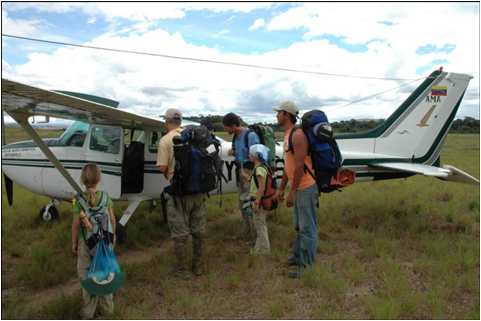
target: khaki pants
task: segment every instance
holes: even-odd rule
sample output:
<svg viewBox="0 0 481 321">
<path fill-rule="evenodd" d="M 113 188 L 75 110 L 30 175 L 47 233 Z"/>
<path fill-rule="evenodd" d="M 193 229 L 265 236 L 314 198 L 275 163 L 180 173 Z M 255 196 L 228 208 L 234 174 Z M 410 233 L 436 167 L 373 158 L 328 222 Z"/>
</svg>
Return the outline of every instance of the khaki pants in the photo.
<svg viewBox="0 0 481 321">
<path fill-rule="evenodd" d="M 253 254 L 270 254 L 270 243 L 269 239 L 267 226 L 266 221 L 266 216 L 267 212 L 263 209 L 254 210 L 253 217 L 254 226 L 256 231 L 256 238 L 255 245 L 253 249 Z"/>
<path fill-rule="evenodd" d="M 250 193 L 250 182 L 246 179 L 242 173 L 242 169 L 240 169 L 239 178 L 237 182 L 239 197 L 239 209 L 241 213 L 243 220 L 243 232 L 242 230 L 243 237 L 249 239 L 249 241 L 254 241 L 255 237 L 255 230 L 253 222 L 253 217 L 251 200 Z"/>
<path fill-rule="evenodd" d="M 203 194 L 198 194 L 182 196 L 173 196 L 166 193 L 165 197 L 167 201 L 166 208 L 167 210 L 168 224 L 172 238 L 183 237 L 188 236 L 189 234 L 202 236 L 205 232 L 206 224 L 206 196 Z"/>
<path fill-rule="evenodd" d="M 98 306 L 101 313 L 105 315 L 113 314 L 114 310 L 113 294 L 102 296 L 93 296 L 89 294 L 86 290 L 82 288 L 82 300 L 83 302 L 81 310 L 81 317 L 85 319 L 92 319 Z M 78 275 L 81 280 L 86 278 L 90 264 L 91 258 L 89 254 L 87 245 L 86 245 L 84 240 L 80 236 L 78 243 L 77 269 Z"/>
</svg>

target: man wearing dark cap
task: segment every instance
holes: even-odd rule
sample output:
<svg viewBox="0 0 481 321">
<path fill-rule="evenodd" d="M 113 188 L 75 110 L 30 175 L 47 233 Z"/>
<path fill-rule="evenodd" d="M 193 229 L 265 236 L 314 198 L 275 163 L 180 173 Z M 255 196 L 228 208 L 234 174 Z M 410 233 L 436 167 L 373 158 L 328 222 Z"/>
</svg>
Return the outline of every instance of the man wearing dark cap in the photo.
<svg viewBox="0 0 481 321">
<path fill-rule="evenodd" d="M 236 177 L 239 194 L 239 208 L 241 212 L 243 220 L 243 229 L 242 236 L 251 242 L 255 242 L 255 229 L 253 223 L 253 216 L 250 199 L 249 189 L 250 187 L 249 182 L 244 174 L 244 165 L 251 160 L 249 160 L 249 147 L 255 144 L 260 144 L 260 140 L 257 134 L 245 127 L 241 126 L 241 120 L 239 116 L 233 113 L 228 113 L 223 118 L 224 130 L 233 136 L 233 149 L 229 151 L 229 155 L 234 156 L 236 163 Z"/>
<path fill-rule="evenodd" d="M 167 215 L 169 228 L 174 245 L 174 250 L 176 258 L 175 273 L 180 278 L 187 279 L 190 275 L 186 266 L 187 262 L 187 242 L 190 234 L 192 237 L 193 248 L 192 267 L 192 272 L 199 277 L 203 272 L 202 254 L 203 250 L 203 239 L 205 234 L 206 216 L 206 196 L 202 193 L 190 195 L 178 196 L 172 195 L 168 186 L 165 192 Z M 168 132 L 159 142 L 157 160 L 156 165 L 170 182 L 174 176 L 175 162 L 173 144 L 173 138 L 180 135 L 181 131 L 182 114 L 179 110 L 172 108 L 166 111 L 165 116 L 165 122 Z"/>
</svg>

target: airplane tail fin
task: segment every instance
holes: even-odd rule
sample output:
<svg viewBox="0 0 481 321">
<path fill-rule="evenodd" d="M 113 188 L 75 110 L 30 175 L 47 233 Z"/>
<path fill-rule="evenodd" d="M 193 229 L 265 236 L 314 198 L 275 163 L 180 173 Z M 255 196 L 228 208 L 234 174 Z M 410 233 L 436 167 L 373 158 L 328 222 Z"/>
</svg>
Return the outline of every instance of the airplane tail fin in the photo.
<svg viewBox="0 0 481 321">
<path fill-rule="evenodd" d="M 432 73 L 383 124 L 382 132 L 376 137 L 374 149 L 376 154 L 388 155 L 397 158 L 409 159 L 413 162 L 432 165 L 438 159 L 440 150 L 450 128 L 470 80 L 472 76 L 461 74 L 444 72 L 437 70 Z"/>
</svg>

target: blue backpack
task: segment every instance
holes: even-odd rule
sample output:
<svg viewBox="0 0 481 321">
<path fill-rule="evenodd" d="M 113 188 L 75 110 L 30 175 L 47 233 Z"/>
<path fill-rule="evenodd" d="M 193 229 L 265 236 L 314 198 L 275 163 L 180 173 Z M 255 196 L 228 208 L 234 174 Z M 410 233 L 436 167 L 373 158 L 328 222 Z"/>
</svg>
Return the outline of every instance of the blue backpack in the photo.
<svg viewBox="0 0 481 321">
<path fill-rule="evenodd" d="M 207 193 L 221 187 L 222 167 L 222 161 L 219 156 L 219 149 L 220 143 L 210 131 L 204 126 L 192 126 L 185 127 L 180 136 L 173 137 L 174 149 L 175 167 L 171 187 L 172 194 L 178 196 L 202 193 Z M 211 152 L 208 151 L 209 146 L 213 146 L 215 150 Z"/>
<path fill-rule="evenodd" d="M 334 138 L 332 129 L 324 112 L 317 110 L 313 110 L 304 114 L 301 120 L 301 128 L 307 137 L 309 145 L 309 152 L 312 162 L 314 173 L 304 164 L 304 170 L 310 174 L 315 180 L 318 186 L 320 192 L 326 193 L 338 189 L 331 186 L 331 178 L 336 175 L 338 170 L 342 165 L 342 158 L 337 144 Z M 300 127 L 295 127 L 291 132 L 288 141 L 288 151 L 293 151 L 292 134 Z"/>
</svg>

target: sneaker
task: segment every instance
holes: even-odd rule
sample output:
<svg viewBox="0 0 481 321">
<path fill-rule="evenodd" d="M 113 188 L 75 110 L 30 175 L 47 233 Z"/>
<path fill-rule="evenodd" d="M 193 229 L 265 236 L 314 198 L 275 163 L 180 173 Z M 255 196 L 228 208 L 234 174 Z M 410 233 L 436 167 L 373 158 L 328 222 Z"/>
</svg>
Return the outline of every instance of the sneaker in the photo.
<svg viewBox="0 0 481 321">
<path fill-rule="evenodd" d="M 289 278 L 300 279 L 302 275 L 303 269 L 303 267 L 298 265 L 292 265 L 288 272 L 288 276 Z"/>
</svg>

